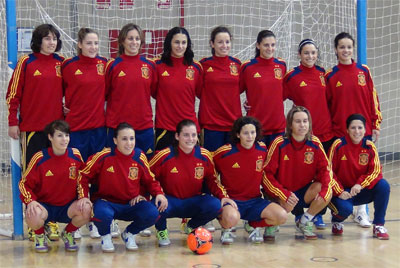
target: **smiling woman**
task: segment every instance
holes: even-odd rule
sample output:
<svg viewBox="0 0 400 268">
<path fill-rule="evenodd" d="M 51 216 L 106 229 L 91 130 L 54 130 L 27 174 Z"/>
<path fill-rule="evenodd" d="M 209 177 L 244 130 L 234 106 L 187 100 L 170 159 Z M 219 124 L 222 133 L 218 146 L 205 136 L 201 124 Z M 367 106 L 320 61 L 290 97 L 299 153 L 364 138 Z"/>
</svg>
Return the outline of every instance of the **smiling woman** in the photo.
<svg viewBox="0 0 400 268">
<path fill-rule="evenodd" d="M 140 55 L 141 48 L 144 43 L 144 36 L 140 27 L 132 22 L 122 27 L 118 37 L 119 50 L 117 59 L 112 59 L 108 62 L 106 70 L 106 96 L 107 104 L 106 115 L 107 137 L 107 147 L 115 147 L 114 140 L 114 130 L 120 122 L 126 122 L 133 126 L 136 136 L 136 146 L 144 151 L 147 157 L 151 157 L 154 152 L 154 143 L 153 114 L 151 104 L 151 88 L 156 86 L 157 79 L 155 65 L 154 61 Z"/>
<path fill-rule="evenodd" d="M 156 100 L 156 114 L 155 119 L 156 139 L 155 150 L 161 150 L 171 145 L 175 138 L 175 126 L 182 120 L 186 118 L 195 122 L 198 132 L 199 128 L 195 111 L 195 98 L 199 96 L 201 89 L 202 81 L 201 79 L 203 70 L 201 64 L 193 61 L 194 54 L 192 50 L 192 42 L 188 31 L 182 27 L 173 27 L 167 34 L 164 41 L 164 49 L 160 60 L 156 61 L 156 68 L 157 84 L 152 90 L 152 95 Z"/>
<path fill-rule="evenodd" d="M 104 148 L 106 139 L 105 120 L 104 112 L 105 96 L 105 69 L 107 62 L 105 58 L 98 56 L 99 42 L 98 33 L 92 29 L 86 28 L 81 28 L 78 33 L 78 44 L 77 46 L 78 56 L 65 60 L 62 65 L 62 72 L 65 100 L 64 112 L 66 121 L 71 125 L 71 145 L 80 151 L 85 162 L 88 157 Z"/>
<path fill-rule="evenodd" d="M 256 49 L 255 58 L 245 63 L 241 66 L 240 79 L 240 88 L 241 92 L 246 92 L 247 104 L 247 115 L 255 117 L 261 122 L 264 141 L 268 147 L 277 136 L 281 136 L 284 132 L 285 123 L 283 99 L 283 78 L 286 73 L 286 64 L 281 58 L 274 58 L 276 39 L 274 33 L 269 30 L 263 30 L 258 33 L 256 44 Z"/>
</svg>

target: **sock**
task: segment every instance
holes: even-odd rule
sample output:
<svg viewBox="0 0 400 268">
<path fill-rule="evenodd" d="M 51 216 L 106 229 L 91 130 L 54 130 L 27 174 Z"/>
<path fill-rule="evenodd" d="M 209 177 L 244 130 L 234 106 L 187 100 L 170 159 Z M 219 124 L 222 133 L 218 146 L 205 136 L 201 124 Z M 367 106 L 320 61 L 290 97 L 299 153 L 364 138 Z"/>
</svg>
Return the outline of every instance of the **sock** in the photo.
<svg viewBox="0 0 400 268">
<path fill-rule="evenodd" d="M 250 221 L 248 222 L 250 226 L 254 228 L 261 227 L 269 227 L 274 225 L 267 224 L 265 221 L 266 220 L 260 220 L 258 221 Z"/>
<path fill-rule="evenodd" d="M 300 223 L 304 225 L 305 224 L 310 221 L 315 217 L 307 212 L 305 212 L 302 216 L 300 220 Z"/>
<path fill-rule="evenodd" d="M 35 233 L 35 234 L 39 235 L 44 233 L 44 226 L 42 226 L 42 227 L 34 231 Z"/>
<path fill-rule="evenodd" d="M 71 233 L 77 230 L 79 227 L 77 227 L 70 222 L 70 224 L 69 222 L 65 228 L 65 232 Z"/>
</svg>

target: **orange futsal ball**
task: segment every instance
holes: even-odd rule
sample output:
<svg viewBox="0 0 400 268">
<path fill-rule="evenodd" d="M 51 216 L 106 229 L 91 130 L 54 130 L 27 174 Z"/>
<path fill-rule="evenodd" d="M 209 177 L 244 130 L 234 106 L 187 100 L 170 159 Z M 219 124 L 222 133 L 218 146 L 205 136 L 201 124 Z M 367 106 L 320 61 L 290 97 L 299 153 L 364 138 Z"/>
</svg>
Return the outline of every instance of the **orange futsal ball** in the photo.
<svg viewBox="0 0 400 268">
<path fill-rule="evenodd" d="M 195 229 L 188 235 L 187 240 L 187 242 L 188 248 L 194 252 L 195 253 L 201 255 L 207 253 L 212 248 L 213 240 L 211 233 L 206 229 L 201 227 L 199 227 Z"/>
</svg>

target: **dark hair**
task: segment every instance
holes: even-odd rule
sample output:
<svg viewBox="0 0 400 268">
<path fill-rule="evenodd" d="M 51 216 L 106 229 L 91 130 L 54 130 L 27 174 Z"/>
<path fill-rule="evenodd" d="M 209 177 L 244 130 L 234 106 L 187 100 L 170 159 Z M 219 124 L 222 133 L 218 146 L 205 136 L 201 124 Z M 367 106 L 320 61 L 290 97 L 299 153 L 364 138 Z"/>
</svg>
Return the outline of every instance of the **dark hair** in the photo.
<svg viewBox="0 0 400 268">
<path fill-rule="evenodd" d="M 304 46 L 308 44 L 314 45 L 314 46 L 318 51 L 318 48 L 315 42 L 311 39 L 306 39 L 302 40 L 299 44 L 298 49 L 298 53 L 301 54 L 301 52 Z"/>
<path fill-rule="evenodd" d="M 303 112 L 307 114 L 309 122 L 309 128 L 308 132 L 305 136 L 306 141 L 307 140 L 311 140 L 312 138 L 312 119 L 309 110 L 302 106 L 298 106 L 294 105 L 293 106 L 289 111 L 287 115 L 286 122 L 286 130 L 284 136 L 286 138 L 290 138 L 292 135 L 292 125 L 294 117 L 294 114 L 298 112 Z"/>
<path fill-rule="evenodd" d="M 56 52 L 60 50 L 62 46 L 62 42 L 60 39 L 60 34 L 59 32 L 53 25 L 49 24 L 42 24 L 38 26 L 37 26 L 33 32 L 32 34 L 32 38 L 30 44 L 30 46 L 33 52 L 38 53 L 40 52 L 42 43 L 42 39 L 47 36 L 48 36 L 49 33 L 53 33 L 56 36 L 57 40 L 57 45 L 55 51 Z"/>
<path fill-rule="evenodd" d="M 172 48 L 171 45 L 172 40 L 174 35 L 178 34 L 182 34 L 186 35 L 187 39 L 187 46 L 186 50 L 184 54 L 184 59 L 183 63 L 188 66 L 190 66 L 193 62 L 194 54 L 192 50 L 192 43 L 188 32 L 185 28 L 181 27 L 175 27 L 171 29 L 170 29 L 165 38 L 163 52 L 161 56 L 161 61 L 169 66 L 172 66 L 171 55 Z"/>
<path fill-rule="evenodd" d="M 366 124 L 366 120 L 364 116 L 360 114 L 356 113 L 357 114 L 351 114 L 346 120 L 346 128 L 348 129 L 352 121 L 356 120 L 360 120 L 363 124 L 365 129 Z"/>
<path fill-rule="evenodd" d="M 255 126 L 256 130 L 256 139 L 254 140 L 258 141 L 262 140 L 263 136 L 262 135 L 262 127 L 260 122 L 256 118 L 249 116 L 243 116 L 234 121 L 231 132 L 231 142 L 235 144 L 240 143 L 240 138 L 237 137 L 240 133 L 244 125 L 251 124 Z"/>
<path fill-rule="evenodd" d="M 124 25 L 120 31 L 118 37 L 118 54 L 119 56 L 125 53 L 123 44 L 128 34 L 131 30 L 137 30 L 138 33 L 141 41 L 141 43 L 140 47 L 141 49 L 145 42 L 143 31 L 138 25 L 131 23 L 128 24 Z"/>
<path fill-rule="evenodd" d="M 88 34 L 93 33 L 99 36 L 98 32 L 90 28 L 81 28 L 78 32 L 78 43 L 80 43 L 82 44 L 84 39 Z M 82 50 L 77 45 L 77 51 L 78 55 L 82 54 Z"/>
<path fill-rule="evenodd" d="M 114 132 L 114 138 L 117 138 L 120 131 L 124 130 L 125 129 L 130 129 L 134 130 L 132 126 L 129 123 L 123 122 L 119 124 L 118 125 Z"/>
<path fill-rule="evenodd" d="M 260 44 L 264 38 L 273 37 L 276 39 L 276 37 L 274 33 L 272 31 L 268 30 L 263 30 L 259 32 L 257 38 L 257 44 Z M 260 55 L 260 51 L 256 46 L 255 51 L 255 57 L 259 57 Z"/>
<path fill-rule="evenodd" d="M 54 134 L 56 130 L 58 130 L 64 133 L 66 133 L 70 134 L 70 127 L 68 123 L 66 121 L 62 120 L 56 120 L 46 125 L 43 131 L 46 135 L 46 136 L 49 135 L 53 137 Z"/>
<path fill-rule="evenodd" d="M 230 38 L 231 39 L 232 39 L 232 35 L 228 28 L 224 26 L 216 26 L 212 31 L 210 37 L 210 46 L 211 46 L 211 42 L 214 43 L 215 39 L 217 34 L 222 33 L 228 33 Z M 211 47 L 211 50 L 212 55 L 215 55 L 215 49 Z"/>
<path fill-rule="evenodd" d="M 195 126 L 197 131 L 197 126 L 195 122 L 189 119 L 182 119 L 177 125 L 175 133 L 179 135 L 184 127 Z M 178 156 L 178 152 L 179 152 L 178 148 L 179 144 L 178 139 L 177 141 L 175 137 L 172 144 L 173 148 L 173 150 L 176 156 Z"/>
<path fill-rule="evenodd" d="M 338 44 L 341 39 L 345 39 L 346 38 L 352 40 L 353 46 L 355 45 L 355 41 L 354 39 L 349 33 L 345 32 L 342 32 L 337 35 L 336 36 L 334 40 L 334 45 L 336 49 L 338 46 Z"/>
</svg>

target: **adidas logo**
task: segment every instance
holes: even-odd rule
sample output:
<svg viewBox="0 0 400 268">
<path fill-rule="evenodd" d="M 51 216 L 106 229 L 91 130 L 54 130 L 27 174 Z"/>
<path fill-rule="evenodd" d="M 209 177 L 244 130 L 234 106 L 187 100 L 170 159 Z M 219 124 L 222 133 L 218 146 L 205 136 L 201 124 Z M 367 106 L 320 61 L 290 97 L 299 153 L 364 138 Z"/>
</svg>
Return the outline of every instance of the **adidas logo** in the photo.
<svg viewBox="0 0 400 268">
<path fill-rule="evenodd" d="M 210 66 L 207 70 L 207 72 L 213 72 L 213 68 L 211 67 Z"/>
<path fill-rule="evenodd" d="M 284 157 L 284 160 L 290 160 L 288 156 L 286 154 Z"/>
<path fill-rule="evenodd" d="M 338 87 L 342 86 L 342 84 L 339 80 L 336 85 L 336 87 Z"/>
<path fill-rule="evenodd" d="M 261 76 L 258 72 L 254 74 L 254 78 L 260 78 Z"/>
<path fill-rule="evenodd" d="M 166 71 L 165 70 L 162 74 L 162 76 L 169 76 L 169 73 Z"/>
<path fill-rule="evenodd" d="M 112 165 L 111 167 L 108 168 L 107 171 L 113 173 L 114 173 L 114 169 Z"/>
<path fill-rule="evenodd" d="M 127 75 L 121 70 L 119 74 L 118 73 L 118 77 L 122 77 Z"/>
<path fill-rule="evenodd" d="M 175 167 L 171 169 L 170 173 L 178 173 L 178 171 L 176 167 Z"/>
<path fill-rule="evenodd" d="M 75 73 L 75 75 L 81 75 L 82 73 L 78 68 Z"/>
<path fill-rule="evenodd" d="M 307 85 L 303 80 L 300 84 L 300 88 L 301 87 L 307 86 Z"/>
<path fill-rule="evenodd" d="M 36 70 L 33 75 L 34 76 L 38 76 L 42 75 L 40 71 L 38 70 Z"/>
<path fill-rule="evenodd" d="M 343 155 L 341 159 L 342 160 L 347 160 L 347 159 L 346 155 Z"/>
<path fill-rule="evenodd" d="M 54 176 L 54 174 L 49 170 L 48 170 L 45 175 L 46 176 Z"/>
<path fill-rule="evenodd" d="M 232 165 L 232 168 L 240 168 L 240 166 L 236 161 L 236 163 Z"/>
<path fill-rule="evenodd" d="M 150 154 L 154 152 L 153 151 L 151 148 L 149 148 L 146 153 L 146 154 Z"/>
</svg>

